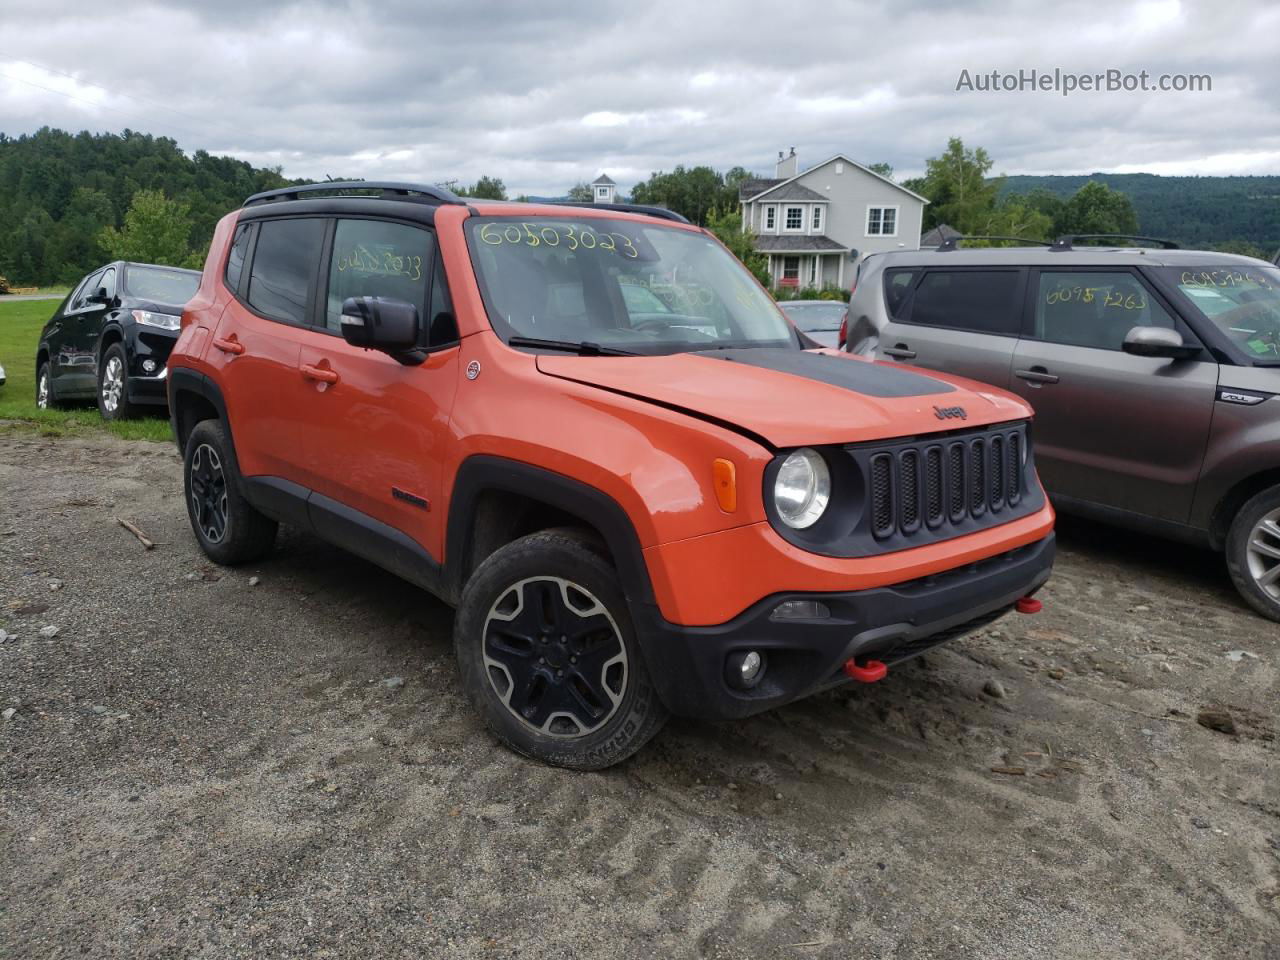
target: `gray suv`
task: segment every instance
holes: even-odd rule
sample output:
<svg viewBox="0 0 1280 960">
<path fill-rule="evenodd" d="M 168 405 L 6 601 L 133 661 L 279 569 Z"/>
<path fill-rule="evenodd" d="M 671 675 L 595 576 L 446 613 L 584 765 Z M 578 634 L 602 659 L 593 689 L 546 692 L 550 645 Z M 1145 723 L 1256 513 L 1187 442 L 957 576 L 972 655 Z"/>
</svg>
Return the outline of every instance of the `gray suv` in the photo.
<svg viewBox="0 0 1280 960">
<path fill-rule="evenodd" d="M 953 240 L 934 251 L 890 252 L 863 260 L 849 308 L 847 349 L 857 354 L 959 374 L 1016 392 L 1033 404 L 1038 471 L 1056 506 L 1064 510 L 1223 550 L 1231 576 L 1244 598 L 1263 615 L 1280 621 L 1280 268 L 1243 256 L 1160 247 L 1081 247 L 1066 237 L 1049 246 L 961 250 Z"/>
</svg>

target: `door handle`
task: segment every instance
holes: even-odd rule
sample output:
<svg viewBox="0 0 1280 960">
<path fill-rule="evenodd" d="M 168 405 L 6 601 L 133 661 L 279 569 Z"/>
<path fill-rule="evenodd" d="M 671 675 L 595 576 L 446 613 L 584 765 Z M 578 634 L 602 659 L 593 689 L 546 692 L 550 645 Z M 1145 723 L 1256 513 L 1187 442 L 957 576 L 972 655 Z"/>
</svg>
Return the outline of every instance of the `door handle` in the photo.
<svg viewBox="0 0 1280 960">
<path fill-rule="evenodd" d="M 214 338 L 212 342 L 213 346 L 223 352 L 236 356 L 242 355 L 245 351 L 245 347 L 235 339 Z"/>
<path fill-rule="evenodd" d="M 1059 376 L 1048 373 L 1044 367 L 1037 366 L 1029 369 L 1015 371 L 1016 376 L 1033 384 L 1055 384 L 1059 382 Z"/>
<path fill-rule="evenodd" d="M 885 348 L 882 352 L 886 355 L 898 359 L 914 359 L 917 355 L 916 351 L 912 350 L 904 343 L 900 343 L 893 347 Z"/>
<path fill-rule="evenodd" d="M 309 364 L 302 364 L 301 371 L 304 377 L 324 383 L 329 384 L 336 384 L 339 380 L 339 376 L 336 371 L 329 369 L 319 367 Z"/>
</svg>

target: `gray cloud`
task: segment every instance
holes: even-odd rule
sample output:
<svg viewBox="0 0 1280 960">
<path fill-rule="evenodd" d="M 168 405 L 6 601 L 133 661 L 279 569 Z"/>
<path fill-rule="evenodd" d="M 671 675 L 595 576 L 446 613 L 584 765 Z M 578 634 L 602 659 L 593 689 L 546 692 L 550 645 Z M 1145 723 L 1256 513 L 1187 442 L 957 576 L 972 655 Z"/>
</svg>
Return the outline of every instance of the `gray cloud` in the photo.
<svg viewBox="0 0 1280 960">
<path fill-rule="evenodd" d="M 919 171 L 952 134 L 988 149 L 1003 173 L 1144 170 L 1166 173 L 1280 173 L 1280 60 L 1274 53 L 1280 9 L 1266 0 L 1206 4 L 1180 0 L 971 3 L 909 2 L 812 3 L 646 2 L 417 2 L 398 0 L 369 3 L 174 2 L 163 6 L 128 0 L 112 6 L 113 44 L 126 40 L 132 53 L 104 55 L 104 36 L 76 6 L 8 0 L 4 33 L 24 40 L 0 53 L 0 130 L 12 136 L 46 125 L 101 130 L 137 129 L 173 137 L 185 148 L 225 152 L 299 176 L 350 175 L 471 181 L 483 174 L 500 175 L 515 192 L 556 193 L 605 169 L 625 186 L 675 164 L 743 165 L 767 173 L 777 150 L 795 144 L 805 165 L 841 151 L 865 162 L 888 161 L 903 175 Z M 1057 68 L 1078 73 L 1106 70 L 1212 74 L 1209 93 L 967 93 L 954 90 L 962 68 L 973 73 Z M 76 79 L 15 60 L 18 56 Z"/>
</svg>

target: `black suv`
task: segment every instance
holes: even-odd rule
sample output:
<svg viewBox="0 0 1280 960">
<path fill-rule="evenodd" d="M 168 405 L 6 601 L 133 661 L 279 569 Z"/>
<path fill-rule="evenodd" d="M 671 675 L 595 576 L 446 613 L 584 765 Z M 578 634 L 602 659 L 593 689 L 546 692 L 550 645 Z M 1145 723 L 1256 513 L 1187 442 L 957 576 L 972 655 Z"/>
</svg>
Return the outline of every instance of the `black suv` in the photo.
<svg viewBox="0 0 1280 960">
<path fill-rule="evenodd" d="M 74 288 L 42 330 L 37 353 L 36 401 L 42 409 L 70 400 L 96 398 L 100 412 L 106 420 L 124 419 L 138 413 L 138 406 L 166 404 L 167 359 L 179 332 L 182 308 L 195 293 L 201 276 L 197 271 L 139 263 L 114 262 L 91 272 Z"/>
</svg>

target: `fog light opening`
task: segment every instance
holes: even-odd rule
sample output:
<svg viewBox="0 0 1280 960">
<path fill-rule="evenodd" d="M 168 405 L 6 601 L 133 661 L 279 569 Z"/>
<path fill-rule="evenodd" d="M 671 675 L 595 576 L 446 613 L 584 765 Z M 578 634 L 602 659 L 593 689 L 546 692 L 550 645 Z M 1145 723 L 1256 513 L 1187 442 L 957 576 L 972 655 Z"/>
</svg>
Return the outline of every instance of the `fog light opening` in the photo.
<svg viewBox="0 0 1280 960">
<path fill-rule="evenodd" d="M 749 689 L 757 685 L 763 677 L 767 665 L 764 653 L 753 650 L 737 651 L 728 655 L 726 662 L 726 678 L 730 685 L 738 689 Z"/>
<path fill-rule="evenodd" d="M 830 611 L 827 605 L 821 601 L 811 600 L 789 600 L 778 604 L 770 615 L 770 619 L 775 621 L 794 620 L 814 620 L 829 619 Z"/>
</svg>

